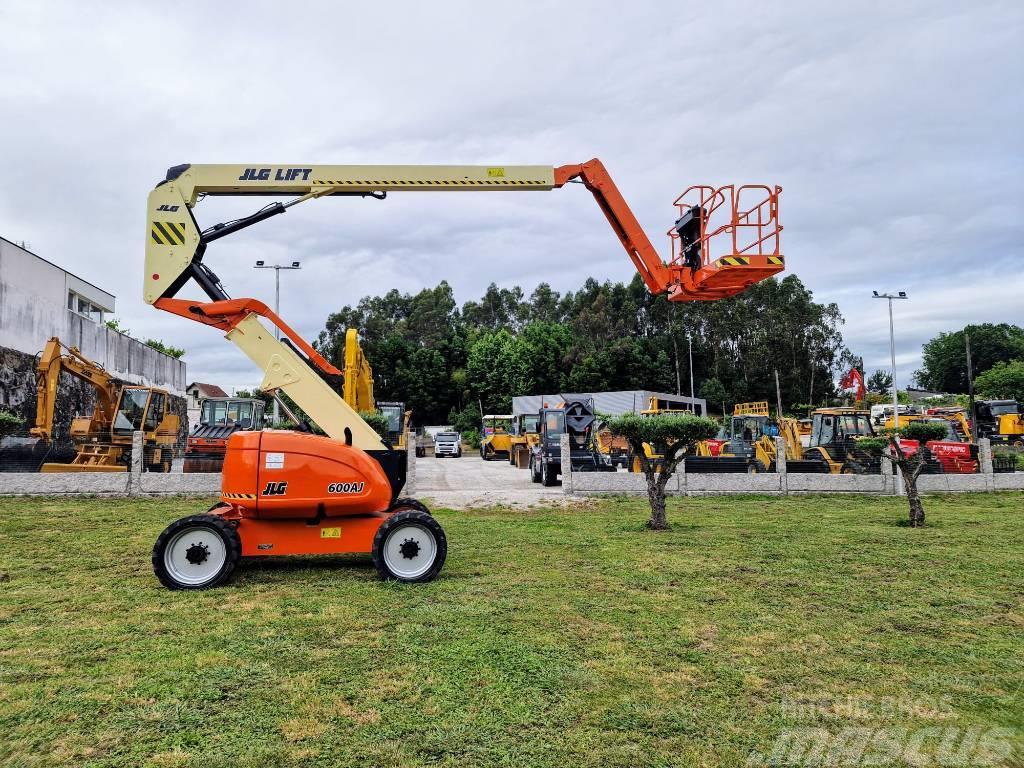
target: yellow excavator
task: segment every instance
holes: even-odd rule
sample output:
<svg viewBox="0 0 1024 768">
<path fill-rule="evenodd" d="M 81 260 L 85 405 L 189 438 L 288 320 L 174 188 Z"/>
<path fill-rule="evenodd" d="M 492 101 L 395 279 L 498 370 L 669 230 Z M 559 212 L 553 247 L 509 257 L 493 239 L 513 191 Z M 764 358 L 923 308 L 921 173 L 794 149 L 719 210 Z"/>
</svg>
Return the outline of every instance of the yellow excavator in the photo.
<svg viewBox="0 0 1024 768">
<path fill-rule="evenodd" d="M 372 370 L 360 344 L 357 329 L 349 328 L 346 333 L 344 357 L 344 384 L 343 397 L 346 403 L 357 412 L 373 413 L 376 409 L 376 403 L 374 397 Z"/>
<path fill-rule="evenodd" d="M 53 337 L 47 343 L 39 359 L 36 371 L 37 393 L 36 423 L 30 432 L 32 438 L 48 446 L 53 444 L 56 400 L 60 374 L 65 372 L 93 386 L 98 397 L 92 416 L 75 416 L 71 422 L 70 434 L 76 453 L 70 463 L 43 463 L 41 472 L 126 472 L 130 463 L 133 431 L 144 431 L 144 463 L 149 471 L 169 472 L 178 435 L 180 420 L 170 409 L 169 394 L 164 390 L 150 387 L 130 385 L 114 377 L 101 366 L 85 357 L 77 348 L 64 346 L 57 337 Z"/>
<path fill-rule="evenodd" d="M 388 420 L 388 441 L 396 448 L 403 451 L 406 447 L 412 412 L 406 408 L 406 403 L 399 401 L 375 401 L 372 369 L 360 344 L 357 329 L 347 329 L 344 356 L 344 378 L 343 399 L 355 412 L 368 413 L 378 412 Z"/>
</svg>

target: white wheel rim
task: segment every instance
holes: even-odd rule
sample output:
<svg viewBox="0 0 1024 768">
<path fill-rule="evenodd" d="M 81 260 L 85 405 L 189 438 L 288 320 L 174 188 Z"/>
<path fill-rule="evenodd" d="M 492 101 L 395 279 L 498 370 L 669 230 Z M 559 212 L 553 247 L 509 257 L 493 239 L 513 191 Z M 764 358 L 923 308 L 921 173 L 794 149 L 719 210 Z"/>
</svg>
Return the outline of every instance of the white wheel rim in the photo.
<svg viewBox="0 0 1024 768">
<path fill-rule="evenodd" d="M 196 586 L 209 582 L 219 574 L 227 558 L 227 551 L 225 543 L 221 536 L 211 528 L 203 526 L 193 526 L 180 530 L 165 547 L 163 560 L 166 571 L 177 582 L 185 585 Z"/>
<path fill-rule="evenodd" d="M 389 571 L 397 577 L 405 579 L 417 578 L 428 572 L 436 559 L 437 551 L 437 543 L 433 533 L 423 525 L 412 523 L 408 523 L 400 526 L 388 534 L 383 546 L 384 561 Z"/>
</svg>

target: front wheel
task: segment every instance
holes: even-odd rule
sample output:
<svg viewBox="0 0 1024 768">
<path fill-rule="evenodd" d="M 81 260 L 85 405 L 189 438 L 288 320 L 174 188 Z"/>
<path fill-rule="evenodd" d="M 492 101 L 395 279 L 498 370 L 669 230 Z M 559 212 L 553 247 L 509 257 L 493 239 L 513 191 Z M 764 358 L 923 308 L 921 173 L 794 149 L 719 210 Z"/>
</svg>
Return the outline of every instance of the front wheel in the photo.
<svg viewBox="0 0 1024 768">
<path fill-rule="evenodd" d="M 161 533 L 154 546 L 152 560 L 154 572 L 160 582 L 170 590 L 202 590 L 222 584 L 229 579 L 241 556 L 241 542 L 236 528 L 219 516 L 206 514 L 187 517 L 174 522 Z"/>
<path fill-rule="evenodd" d="M 531 477 L 531 481 L 534 483 L 540 483 L 541 479 L 540 471 L 537 466 L 537 462 L 532 459 L 531 460 L 529 465 L 529 469 Z"/>
<path fill-rule="evenodd" d="M 541 464 L 541 484 L 547 487 L 555 486 L 556 482 L 556 473 L 551 472 L 549 464 L 545 462 Z"/>
<path fill-rule="evenodd" d="M 442 527 L 432 516 L 418 509 L 405 509 L 392 515 L 378 528 L 373 541 L 372 556 L 373 562 L 380 576 L 385 579 L 409 583 L 420 583 L 433 580 L 441 570 L 447 554 L 447 541 Z"/>
</svg>

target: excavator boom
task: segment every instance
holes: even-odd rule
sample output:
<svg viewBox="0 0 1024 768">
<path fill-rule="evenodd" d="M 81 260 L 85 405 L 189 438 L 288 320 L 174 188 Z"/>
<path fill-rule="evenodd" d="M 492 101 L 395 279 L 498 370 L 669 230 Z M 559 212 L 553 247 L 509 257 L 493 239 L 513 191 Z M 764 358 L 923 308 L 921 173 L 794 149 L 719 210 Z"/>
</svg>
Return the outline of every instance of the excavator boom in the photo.
<svg viewBox="0 0 1024 768">
<path fill-rule="evenodd" d="M 53 337 L 46 344 L 39 358 L 36 371 L 37 397 L 35 425 L 29 433 L 48 442 L 53 439 L 55 405 L 60 374 L 64 371 L 94 387 L 97 399 L 93 418 L 95 422 L 109 424 L 112 420 L 119 390 L 119 382 L 101 366 L 88 359 L 74 347 L 68 348 L 66 354 L 61 353 L 63 345 L 57 337 Z"/>
</svg>

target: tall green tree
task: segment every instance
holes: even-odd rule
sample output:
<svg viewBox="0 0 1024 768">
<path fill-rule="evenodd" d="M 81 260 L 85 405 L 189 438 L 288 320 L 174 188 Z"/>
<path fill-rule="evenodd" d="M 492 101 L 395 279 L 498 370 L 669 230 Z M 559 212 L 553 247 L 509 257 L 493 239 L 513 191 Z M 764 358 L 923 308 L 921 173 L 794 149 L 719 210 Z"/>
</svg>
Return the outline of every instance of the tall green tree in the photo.
<svg viewBox="0 0 1024 768">
<path fill-rule="evenodd" d="M 962 393 L 968 391 L 965 332 L 969 334 L 973 372 L 975 376 L 983 374 L 998 363 L 1024 359 L 1024 328 L 1006 323 L 996 324 L 986 323 L 977 325 L 969 325 L 958 331 L 940 334 L 925 344 L 922 352 L 923 366 L 913 374 L 919 386 L 931 390 L 954 393 Z"/>
<path fill-rule="evenodd" d="M 527 295 L 521 288 L 489 286 L 482 297 L 459 306 L 447 282 L 411 295 L 392 290 L 380 296 L 369 296 L 330 315 L 315 345 L 334 365 L 342 366 L 346 328 L 357 328 L 374 373 L 375 393 L 380 400 L 404 400 L 414 411 L 415 424 L 445 423 L 453 412 L 465 420 L 482 399 L 489 410 L 504 410 L 516 394 L 638 389 L 688 393 L 691 372 L 688 339 L 693 338 L 693 380 L 714 404 L 774 398 L 774 372 L 778 370 L 784 403 L 823 402 L 834 396 L 833 378 L 851 359 L 841 336 L 842 317 L 834 304 L 819 304 L 796 276 L 761 282 L 736 297 L 720 301 L 676 304 L 650 294 L 637 274 L 628 284 L 587 279 L 578 290 L 561 294 L 542 282 Z"/>
<path fill-rule="evenodd" d="M 1024 360 L 1015 360 L 1010 362 L 1000 362 L 980 375 L 975 380 L 975 389 L 980 396 L 993 399 L 1013 399 L 1024 403 Z"/>
</svg>

